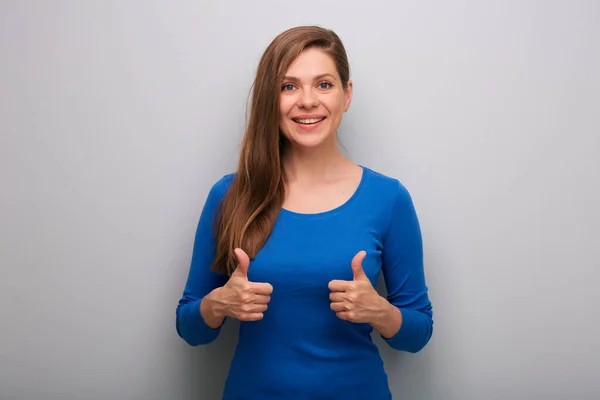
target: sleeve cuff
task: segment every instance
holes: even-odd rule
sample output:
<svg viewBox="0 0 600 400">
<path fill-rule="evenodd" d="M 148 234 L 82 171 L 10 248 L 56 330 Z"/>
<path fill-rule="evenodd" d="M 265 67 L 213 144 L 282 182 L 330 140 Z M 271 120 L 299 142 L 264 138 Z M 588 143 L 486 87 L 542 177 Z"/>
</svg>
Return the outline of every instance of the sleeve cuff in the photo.
<svg viewBox="0 0 600 400">
<path fill-rule="evenodd" d="M 194 346 L 203 344 L 207 344 L 215 340 L 218 335 L 225 320 L 223 322 L 218 328 L 214 329 L 207 325 L 200 311 L 201 300 L 196 300 L 185 305 L 180 316 L 178 327 L 179 334 L 185 341 Z"/>
<path fill-rule="evenodd" d="M 431 319 L 426 315 L 416 310 L 405 308 L 400 308 L 402 316 L 402 323 L 398 332 L 393 336 L 389 338 L 382 337 L 385 342 L 391 347 L 397 350 L 415 353 L 421 350 L 427 343 L 431 336 Z"/>
</svg>

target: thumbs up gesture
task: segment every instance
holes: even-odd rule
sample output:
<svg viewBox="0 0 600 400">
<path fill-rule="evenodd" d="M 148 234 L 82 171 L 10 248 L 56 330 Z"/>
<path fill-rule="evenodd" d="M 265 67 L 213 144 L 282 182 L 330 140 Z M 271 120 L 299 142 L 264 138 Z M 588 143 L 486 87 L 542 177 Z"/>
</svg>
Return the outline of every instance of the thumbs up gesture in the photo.
<svg viewBox="0 0 600 400">
<path fill-rule="evenodd" d="M 335 312 L 338 318 L 352 322 L 359 323 L 375 323 L 385 315 L 386 305 L 387 301 L 377 293 L 363 269 L 362 263 L 366 255 L 366 251 L 361 251 L 356 254 L 351 263 L 351 267 L 353 272 L 353 281 L 333 280 L 328 285 L 330 291 L 331 309 Z"/>
<path fill-rule="evenodd" d="M 254 321 L 262 319 L 267 308 L 273 288 L 269 283 L 257 283 L 249 281 L 248 276 L 248 271 L 250 264 L 249 256 L 240 248 L 234 250 L 238 260 L 238 266 L 231 275 L 229 280 L 223 287 L 219 288 L 217 293 L 212 298 L 215 310 L 219 315 L 228 316 L 243 321 Z"/>
</svg>

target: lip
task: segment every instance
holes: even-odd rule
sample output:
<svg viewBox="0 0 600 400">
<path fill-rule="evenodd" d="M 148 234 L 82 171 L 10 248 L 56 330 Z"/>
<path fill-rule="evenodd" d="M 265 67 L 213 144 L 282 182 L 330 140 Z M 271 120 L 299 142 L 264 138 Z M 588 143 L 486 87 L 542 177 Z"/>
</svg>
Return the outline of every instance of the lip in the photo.
<svg viewBox="0 0 600 400">
<path fill-rule="evenodd" d="M 315 130 L 319 128 L 327 118 L 328 117 L 326 117 L 322 115 L 299 115 L 301 116 L 297 116 L 293 117 L 292 121 L 297 128 L 302 131 L 306 132 L 310 132 Z M 296 119 L 310 119 L 312 118 L 323 118 L 322 120 L 317 123 L 312 124 L 308 125 L 299 123 L 293 120 Z"/>
<path fill-rule="evenodd" d="M 302 115 L 297 115 L 291 118 L 294 119 L 307 119 L 320 118 L 324 118 L 327 116 L 315 114 L 304 114 Z"/>
</svg>

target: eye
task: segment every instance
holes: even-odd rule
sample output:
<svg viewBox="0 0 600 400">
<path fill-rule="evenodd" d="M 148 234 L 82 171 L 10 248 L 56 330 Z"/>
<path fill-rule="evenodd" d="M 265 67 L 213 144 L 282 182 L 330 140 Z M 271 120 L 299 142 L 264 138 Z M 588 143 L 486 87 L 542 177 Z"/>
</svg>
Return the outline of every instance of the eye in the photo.
<svg viewBox="0 0 600 400">
<path fill-rule="evenodd" d="M 286 84 L 282 86 L 282 90 L 285 91 L 290 91 L 294 89 L 294 85 L 292 84 Z"/>
<path fill-rule="evenodd" d="M 320 89 L 328 89 L 332 87 L 332 84 L 329 82 L 321 82 L 319 85 Z"/>
</svg>

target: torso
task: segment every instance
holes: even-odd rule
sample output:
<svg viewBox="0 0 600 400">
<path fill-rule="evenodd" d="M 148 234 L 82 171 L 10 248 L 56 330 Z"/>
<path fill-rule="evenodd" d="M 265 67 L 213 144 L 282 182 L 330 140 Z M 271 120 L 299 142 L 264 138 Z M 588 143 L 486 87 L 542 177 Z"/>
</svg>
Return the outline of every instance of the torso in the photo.
<svg viewBox="0 0 600 400">
<path fill-rule="evenodd" d="M 325 183 L 310 185 L 292 185 L 286 206 L 279 215 L 267 242 L 250 264 L 248 275 L 249 281 L 270 283 L 274 288 L 268 310 L 260 321 L 241 322 L 239 339 L 226 384 L 223 399 L 251 398 L 259 392 L 266 399 L 391 399 L 385 368 L 377 348 L 371 337 L 372 327 L 365 323 L 352 323 L 339 319 L 330 308 L 330 291 L 328 285 L 331 280 L 353 280 L 351 261 L 358 251 L 364 250 L 368 254 L 361 265 L 374 287 L 378 281 L 384 264 L 383 243 L 398 191 L 398 182 L 366 168 L 356 166 Z M 395 257 L 396 253 L 391 249 L 387 257 Z"/>
</svg>

